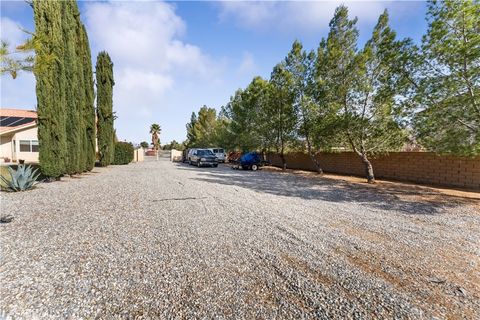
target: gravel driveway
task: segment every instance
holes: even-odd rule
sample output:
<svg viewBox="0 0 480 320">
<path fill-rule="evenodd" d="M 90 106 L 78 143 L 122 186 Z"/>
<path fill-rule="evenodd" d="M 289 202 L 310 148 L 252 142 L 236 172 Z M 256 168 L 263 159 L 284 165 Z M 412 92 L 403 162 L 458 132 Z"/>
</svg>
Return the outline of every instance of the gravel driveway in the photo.
<svg viewBox="0 0 480 320">
<path fill-rule="evenodd" d="M 311 179 L 294 175 L 263 171 L 253 172 L 231 170 L 224 165 L 217 168 L 198 168 L 162 160 L 95 169 L 93 173 L 39 186 L 28 193 L 1 193 L 1 210 L 15 215 L 14 222 L 0 225 L 1 254 L 0 273 L 0 314 L 21 318 L 62 319 L 92 318 L 231 319 L 420 319 L 425 318 L 480 319 L 480 215 L 476 206 L 452 201 L 442 203 L 409 201 L 394 193 L 380 193 L 361 186 L 324 179 Z"/>
</svg>

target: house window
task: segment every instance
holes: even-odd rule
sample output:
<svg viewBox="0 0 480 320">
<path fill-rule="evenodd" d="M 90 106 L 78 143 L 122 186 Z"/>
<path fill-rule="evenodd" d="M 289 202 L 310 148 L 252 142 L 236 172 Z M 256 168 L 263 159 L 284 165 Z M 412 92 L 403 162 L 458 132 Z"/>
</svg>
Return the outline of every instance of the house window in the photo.
<svg viewBox="0 0 480 320">
<path fill-rule="evenodd" d="M 19 143 L 20 146 L 19 149 L 20 152 L 39 152 L 39 145 L 38 140 L 20 140 Z"/>
<path fill-rule="evenodd" d="M 20 152 L 31 152 L 30 140 L 20 140 L 20 149 L 19 147 Z"/>
<path fill-rule="evenodd" d="M 32 140 L 31 143 L 31 151 L 34 152 L 39 152 L 39 145 L 38 140 Z"/>
</svg>

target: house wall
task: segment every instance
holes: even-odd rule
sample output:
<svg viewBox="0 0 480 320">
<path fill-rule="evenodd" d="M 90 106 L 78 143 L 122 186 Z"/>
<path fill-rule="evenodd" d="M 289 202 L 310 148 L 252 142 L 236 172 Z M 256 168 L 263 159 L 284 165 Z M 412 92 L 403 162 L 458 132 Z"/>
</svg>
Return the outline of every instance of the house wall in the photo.
<svg viewBox="0 0 480 320">
<path fill-rule="evenodd" d="M 12 139 L 16 141 L 15 143 L 16 145 L 16 153 L 12 155 L 12 158 L 17 161 L 21 159 L 27 162 L 39 162 L 39 152 L 20 152 L 19 143 L 20 140 L 38 140 L 37 127 L 32 127 L 34 128 L 30 128 L 20 131 L 16 132 Z"/>
<path fill-rule="evenodd" d="M 480 156 L 468 158 L 449 156 L 443 156 L 428 152 L 393 152 L 386 155 L 378 156 L 371 160 L 376 178 L 382 178 L 451 187 L 459 187 L 471 189 L 480 190 Z M 365 176 L 365 169 L 363 164 L 357 155 L 352 152 L 341 152 L 337 153 L 326 153 L 320 154 L 317 158 L 323 170 L 326 172 L 360 176 Z M 288 168 L 315 171 L 315 167 L 311 159 L 307 154 L 299 153 L 292 153 L 285 156 Z M 269 154 L 267 158 L 273 165 L 281 167 L 282 162 L 278 154 Z"/>
<path fill-rule="evenodd" d="M 12 150 L 13 152 L 12 145 L 12 141 L 13 135 L 9 134 L 5 134 L 7 135 L 1 135 L 0 138 L 0 158 L 5 159 L 3 158 L 8 158 L 12 161 Z"/>
</svg>

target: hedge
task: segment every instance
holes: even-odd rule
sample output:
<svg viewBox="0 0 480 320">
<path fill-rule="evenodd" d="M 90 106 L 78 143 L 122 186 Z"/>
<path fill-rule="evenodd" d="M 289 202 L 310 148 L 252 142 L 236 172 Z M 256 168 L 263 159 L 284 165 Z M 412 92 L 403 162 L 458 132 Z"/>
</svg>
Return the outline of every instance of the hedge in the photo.
<svg viewBox="0 0 480 320">
<path fill-rule="evenodd" d="M 134 149 L 132 144 L 131 143 L 123 142 L 116 142 L 115 144 L 114 155 L 114 159 L 113 164 L 116 165 L 124 165 L 130 163 L 134 158 Z"/>
</svg>

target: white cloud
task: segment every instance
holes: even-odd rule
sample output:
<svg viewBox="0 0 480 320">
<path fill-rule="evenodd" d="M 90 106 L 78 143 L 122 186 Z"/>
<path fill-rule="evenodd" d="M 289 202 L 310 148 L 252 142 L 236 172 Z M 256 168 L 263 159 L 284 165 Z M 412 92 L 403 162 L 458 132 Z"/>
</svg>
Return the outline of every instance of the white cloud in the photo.
<svg viewBox="0 0 480 320">
<path fill-rule="evenodd" d="M 172 94 L 181 90 L 187 80 L 205 85 L 218 82 L 224 67 L 222 61 L 215 61 L 197 46 L 182 40 L 187 28 L 186 23 L 176 14 L 174 5 L 163 2 L 127 2 L 112 1 L 85 4 L 84 18 L 92 47 L 92 56 L 94 60 L 98 51 L 107 50 L 114 64 L 114 109 L 119 117 L 116 124 L 119 137 L 135 141 L 143 140 L 151 122 L 160 122 L 165 132 L 178 132 L 178 123 L 163 123 L 158 117 L 163 117 L 168 108 L 172 108 Z M 181 111 L 189 114 L 195 106 L 180 106 L 178 100 L 173 102 L 177 107 L 184 107 L 190 109 Z M 182 124 L 181 131 L 185 130 Z"/>
<path fill-rule="evenodd" d="M 262 1 L 244 1 L 240 2 L 230 1 L 219 2 L 220 9 L 219 18 L 222 22 L 233 19 L 238 25 L 249 29 L 266 31 L 273 30 L 285 32 L 302 31 L 318 31 L 328 29 L 328 24 L 333 16 L 336 7 L 344 3 L 349 9 L 350 17 L 359 17 L 359 23 L 370 23 L 376 21 L 385 7 L 385 3 L 374 1 L 369 2 L 359 1 L 271 1 L 264 2 Z"/>
<path fill-rule="evenodd" d="M 21 29 L 21 25 L 10 19 L 6 17 L 0 17 L 0 39 L 8 41 L 12 48 L 23 43 L 28 36 Z"/>
<path fill-rule="evenodd" d="M 254 73 L 257 67 L 253 56 L 250 52 L 247 51 L 243 53 L 243 55 L 242 60 L 238 69 L 239 74 L 247 74 Z"/>
</svg>

